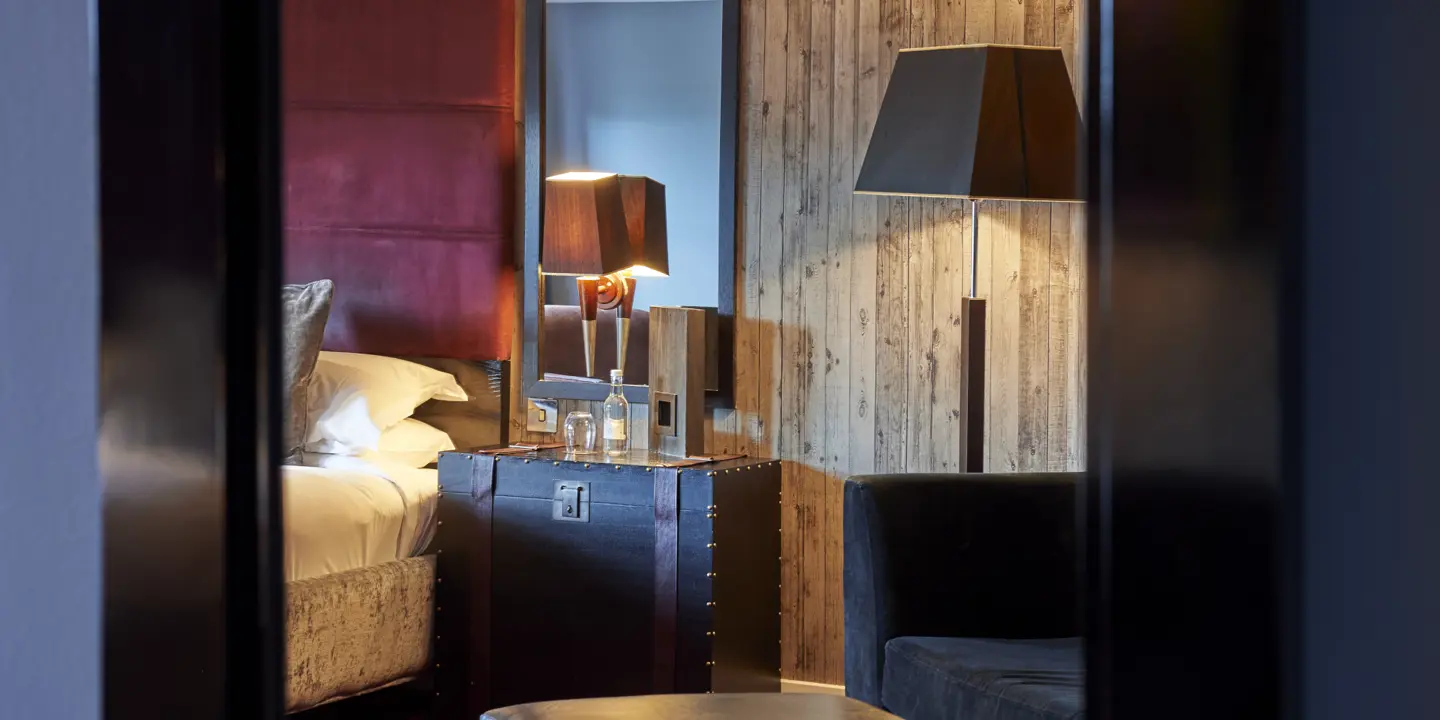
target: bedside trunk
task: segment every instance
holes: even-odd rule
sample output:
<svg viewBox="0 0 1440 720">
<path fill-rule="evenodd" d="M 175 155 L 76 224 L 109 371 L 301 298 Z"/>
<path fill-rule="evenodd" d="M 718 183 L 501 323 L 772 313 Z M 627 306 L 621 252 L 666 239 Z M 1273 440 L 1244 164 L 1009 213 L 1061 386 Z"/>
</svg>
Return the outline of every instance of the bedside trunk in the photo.
<svg viewBox="0 0 1440 720">
<path fill-rule="evenodd" d="M 543 452 L 528 456 L 492 456 L 464 453 L 446 453 L 441 462 L 440 593 L 437 690 L 467 694 L 466 688 L 488 688 L 488 697 L 472 696 L 467 704 L 493 707 L 551 699 L 666 693 L 776 691 L 779 687 L 779 463 L 745 459 L 675 469 L 656 467 L 644 452 L 612 462 L 562 460 L 564 453 Z M 459 651 L 448 646 L 446 636 L 467 638 Z"/>
</svg>

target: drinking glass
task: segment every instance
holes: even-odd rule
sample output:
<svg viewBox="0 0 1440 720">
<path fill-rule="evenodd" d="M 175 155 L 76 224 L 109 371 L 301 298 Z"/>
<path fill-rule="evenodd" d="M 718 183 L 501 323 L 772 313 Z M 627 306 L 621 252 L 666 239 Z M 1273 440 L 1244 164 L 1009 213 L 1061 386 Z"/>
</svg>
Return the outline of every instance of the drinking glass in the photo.
<svg viewBox="0 0 1440 720">
<path fill-rule="evenodd" d="M 591 413 L 584 411 L 573 411 L 568 414 L 564 424 L 564 430 L 567 454 L 589 454 L 594 452 L 596 439 L 596 424 Z"/>
</svg>

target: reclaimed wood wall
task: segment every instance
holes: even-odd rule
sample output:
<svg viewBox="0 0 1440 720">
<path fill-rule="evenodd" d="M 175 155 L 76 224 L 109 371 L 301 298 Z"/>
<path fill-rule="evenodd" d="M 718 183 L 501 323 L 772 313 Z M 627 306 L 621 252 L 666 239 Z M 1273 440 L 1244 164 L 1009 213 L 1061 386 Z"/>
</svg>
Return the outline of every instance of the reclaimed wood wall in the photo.
<svg viewBox="0 0 1440 720">
<path fill-rule="evenodd" d="M 740 246 L 737 267 L 736 410 L 716 411 L 707 428 L 708 447 L 783 459 L 782 673 L 786 679 L 843 683 L 842 490 L 845 477 L 867 473 L 958 471 L 959 359 L 958 310 L 970 273 L 968 242 L 972 219 L 967 202 L 857 196 L 851 192 L 895 57 L 900 48 L 989 42 L 1063 47 L 1078 95 L 1083 89 L 1078 66 L 1085 0 L 744 0 L 742 15 Z M 986 466 L 992 473 L 1084 468 L 1085 282 L 1082 206 L 994 202 L 982 204 L 978 294 L 989 299 Z M 517 390 L 513 437 L 524 438 L 523 393 Z M 561 415 L 586 403 L 561 401 Z"/>
</svg>

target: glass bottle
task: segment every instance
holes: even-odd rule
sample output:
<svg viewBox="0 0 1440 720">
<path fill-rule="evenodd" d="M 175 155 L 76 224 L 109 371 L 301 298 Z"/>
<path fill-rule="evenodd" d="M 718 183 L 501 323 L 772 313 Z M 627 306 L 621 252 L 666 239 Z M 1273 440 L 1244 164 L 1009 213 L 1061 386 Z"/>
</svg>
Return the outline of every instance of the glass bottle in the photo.
<svg viewBox="0 0 1440 720">
<path fill-rule="evenodd" d="M 604 450 L 607 455 L 614 456 L 625 455 L 628 450 L 629 405 L 623 394 L 623 378 L 621 369 L 613 369 L 611 373 L 611 392 L 604 402 L 603 408 L 604 426 Z"/>
</svg>

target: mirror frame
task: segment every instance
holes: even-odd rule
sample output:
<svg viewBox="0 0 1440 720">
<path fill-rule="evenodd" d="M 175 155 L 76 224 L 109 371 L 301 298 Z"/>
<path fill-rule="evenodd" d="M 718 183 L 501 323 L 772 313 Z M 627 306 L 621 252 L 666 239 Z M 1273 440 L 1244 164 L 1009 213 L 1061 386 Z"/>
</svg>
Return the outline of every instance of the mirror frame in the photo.
<svg viewBox="0 0 1440 720">
<path fill-rule="evenodd" d="M 521 34 L 522 55 L 520 64 L 523 117 L 520 130 L 521 178 L 518 201 L 523 241 L 522 256 L 522 349 L 521 376 L 526 398 L 600 401 L 609 394 L 609 384 L 544 379 L 539 363 L 543 355 L 543 321 L 544 278 L 539 271 L 543 216 L 543 180 L 545 176 L 546 0 L 524 0 Z M 719 252 L 718 333 L 719 390 L 707 390 L 706 407 L 734 407 L 734 328 L 737 237 L 738 143 L 739 104 L 738 100 L 740 0 L 720 0 L 722 11 L 718 247 Z M 625 385 L 624 396 L 631 402 L 648 402 L 648 385 Z"/>
</svg>

